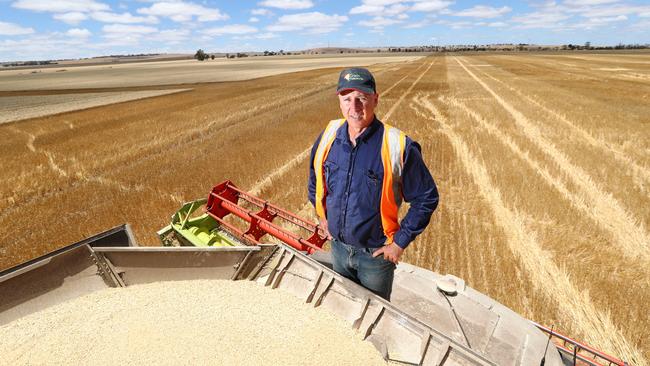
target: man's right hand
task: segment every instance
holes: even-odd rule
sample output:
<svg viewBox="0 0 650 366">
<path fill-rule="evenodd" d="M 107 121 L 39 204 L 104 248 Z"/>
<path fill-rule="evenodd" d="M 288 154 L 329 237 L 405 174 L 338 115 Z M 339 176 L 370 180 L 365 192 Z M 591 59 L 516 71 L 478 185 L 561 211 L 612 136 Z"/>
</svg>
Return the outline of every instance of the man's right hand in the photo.
<svg viewBox="0 0 650 366">
<path fill-rule="evenodd" d="M 332 237 L 331 236 L 328 230 L 328 223 L 326 218 L 319 218 L 319 225 L 322 231 L 328 239 Z"/>
</svg>

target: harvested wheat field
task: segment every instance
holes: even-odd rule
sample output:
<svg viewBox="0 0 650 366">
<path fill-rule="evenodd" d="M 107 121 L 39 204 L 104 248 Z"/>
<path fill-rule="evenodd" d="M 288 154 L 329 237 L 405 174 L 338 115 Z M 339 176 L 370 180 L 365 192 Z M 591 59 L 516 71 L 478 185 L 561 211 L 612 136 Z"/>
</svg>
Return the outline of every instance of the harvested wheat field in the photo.
<svg viewBox="0 0 650 366">
<path fill-rule="evenodd" d="M 111 104 L 186 91 L 191 89 L 172 89 L 168 90 L 155 90 L 112 92 L 84 93 L 41 95 L 0 96 L 0 123 L 15 121 L 84 109 Z"/>
<path fill-rule="evenodd" d="M 597 54 L 509 55 L 443 55 L 372 66 L 380 94 L 379 118 L 404 130 L 421 144 L 424 157 L 438 184 L 442 201 L 426 231 L 406 250 L 404 261 L 442 273 L 451 273 L 528 318 L 547 325 L 637 365 L 649 365 L 650 353 L 650 192 L 650 56 L 645 54 Z M 306 193 L 309 148 L 328 120 L 340 116 L 334 90 L 339 68 L 328 68 L 235 82 L 193 85 L 191 91 L 0 125 L 0 155 L 3 159 L 3 177 L 0 186 L 0 226 L 7 228 L 0 235 L 0 267 L 7 267 L 126 221 L 132 224 L 139 243 L 158 246 L 155 231 L 168 223 L 169 216 L 185 201 L 205 196 L 213 185 L 225 179 L 290 210 L 314 218 Z"/>
<path fill-rule="evenodd" d="M 279 290 L 272 290 L 249 281 L 198 280 L 162 282 L 101 290 L 26 316 L 0 327 L 0 363 L 5 365 L 28 364 L 146 364 L 167 365 L 190 364 L 244 365 L 385 365 L 383 358 L 370 342 L 366 342 L 342 320 L 326 310 L 308 306 L 292 295 Z"/>
<path fill-rule="evenodd" d="M 349 65 L 365 65 L 412 60 L 421 57 L 404 54 L 398 55 L 387 53 L 383 54 L 365 53 L 367 54 L 329 55 L 301 55 L 270 57 L 255 57 L 239 59 L 220 59 L 201 62 L 194 60 L 156 61 L 115 64 L 89 65 L 72 67 L 0 70 L 0 91 L 54 90 L 88 88 L 117 88 L 143 86 L 245 80 L 283 73 Z"/>
</svg>

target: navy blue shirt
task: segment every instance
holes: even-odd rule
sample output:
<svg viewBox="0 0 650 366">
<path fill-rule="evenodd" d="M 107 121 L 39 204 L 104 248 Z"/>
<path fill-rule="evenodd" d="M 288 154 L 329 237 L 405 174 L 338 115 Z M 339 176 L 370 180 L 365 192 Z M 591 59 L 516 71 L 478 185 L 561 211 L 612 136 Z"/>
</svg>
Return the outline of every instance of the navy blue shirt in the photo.
<svg viewBox="0 0 650 366">
<path fill-rule="evenodd" d="M 386 238 L 383 231 L 380 212 L 380 199 L 384 171 L 381 156 L 381 149 L 384 130 L 384 125 L 375 117 L 374 121 L 356 140 L 356 147 L 350 142 L 347 121 L 339 129 L 324 164 L 325 182 L 327 187 L 326 206 L 329 232 L 336 239 L 350 245 L 365 248 L 376 248 L 384 245 Z M 409 210 L 400 223 L 400 229 L 394 236 L 393 241 L 402 248 L 406 248 L 428 225 L 430 218 L 438 203 L 439 197 L 435 183 L 422 158 L 419 144 L 407 137 L 405 148 L 402 188 L 404 200 L 410 204 Z M 321 138 L 322 132 L 312 147 L 311 156 L 309 186 L 309 200 L 315 205 L 316 180 L 313 166 L 314 156 Z"/>
</svg>

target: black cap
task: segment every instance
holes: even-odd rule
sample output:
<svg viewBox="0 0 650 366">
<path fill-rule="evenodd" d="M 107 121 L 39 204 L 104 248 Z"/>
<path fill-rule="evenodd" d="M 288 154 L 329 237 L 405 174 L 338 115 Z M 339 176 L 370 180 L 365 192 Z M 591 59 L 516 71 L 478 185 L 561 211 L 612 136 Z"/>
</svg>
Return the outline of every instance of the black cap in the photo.
<svg viewBox="0 0 650 366">
<path fill-rule="evenodd" d="M 355 90 L 369 94 L 376 94 L 376 87 L 373 75 L 366 68 L 349 68 L 344 70 L 340 74 L 337 89 L 337 94 L 345 90 Z"/>
</svg>

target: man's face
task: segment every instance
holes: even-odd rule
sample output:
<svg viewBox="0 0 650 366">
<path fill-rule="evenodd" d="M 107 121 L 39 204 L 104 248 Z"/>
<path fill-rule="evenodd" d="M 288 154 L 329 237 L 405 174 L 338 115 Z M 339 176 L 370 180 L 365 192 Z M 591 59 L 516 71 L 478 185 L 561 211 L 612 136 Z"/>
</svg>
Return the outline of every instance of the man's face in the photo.
<svg viewBox="0 0 650 366">
<path fill-rule="evenodd" d="M 342 113 L 348 122 L 350 126 L 357 128 L 363 128 L 370 125 L 374 118 L 374 111 L 378 103 L 378 94 L 368 94 L 354 90 L 347 90 L 341 92 L 338 96 Z"/>
</svg>

